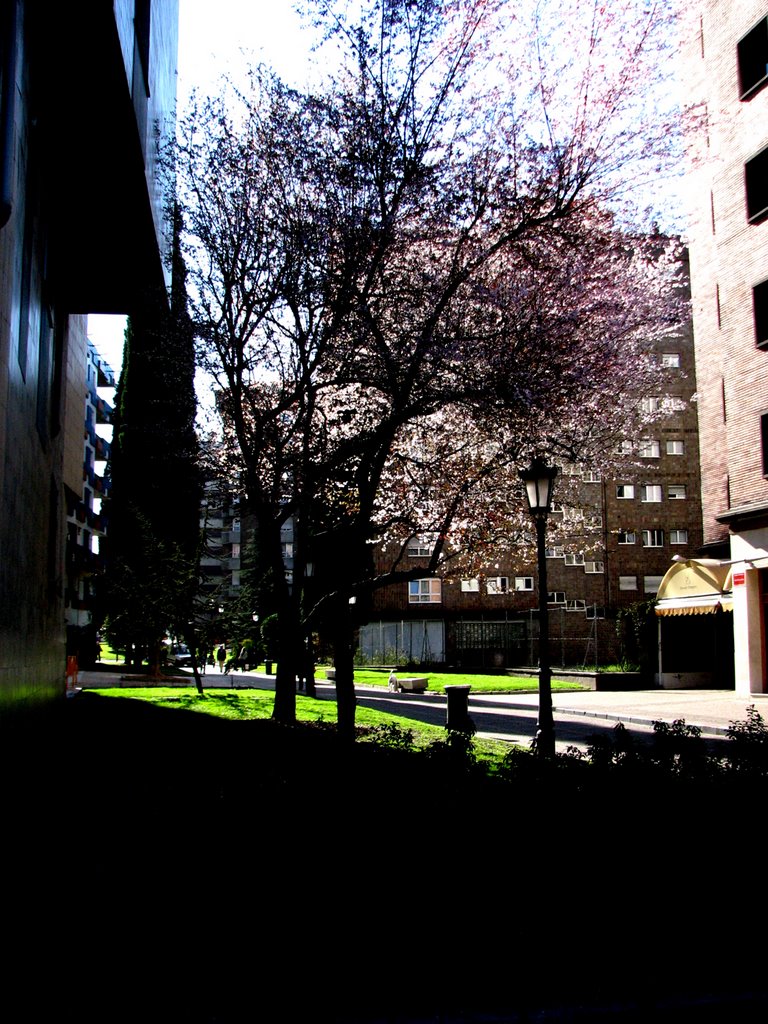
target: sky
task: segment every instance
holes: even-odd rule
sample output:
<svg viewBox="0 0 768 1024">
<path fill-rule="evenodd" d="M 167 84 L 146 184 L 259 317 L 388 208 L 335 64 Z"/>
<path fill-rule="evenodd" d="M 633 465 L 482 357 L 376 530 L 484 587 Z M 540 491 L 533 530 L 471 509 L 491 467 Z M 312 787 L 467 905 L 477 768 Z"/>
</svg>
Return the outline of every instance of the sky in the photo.
<svg viewBox="0 0 768 1024">
<path fill-rule="evenodd" d="M 177 105 L 181 114 L 194 87 L 204 92 L 215 90 L 221 74 L 230 73 L 235 76 L 250 63 L 260 60 L 272 66 L 284 80 L 299 87 L 306 85 L 309 77 L 308 57 L 313 36 L 302 27 L 301 18 L 293 11 L 293 0 L 179 0 L 179 33 Z M 91 316 L 89 320 L 89 336 L 117 375 L 121 366 L 125 317 Z"/>
<path fill-rule="evenodd" d="M 285 79 L 301 85 L 306 74 L 309 37 L 302 36 L 300 29 L 301 23 L 289 0 L 179 0 L 179 38 L 177 100 L 179 111 L 183 109 L 193 88 L 204 90 L 214 89 L 219 78 L 225 72 L 235 73 L 245 64 L 247 54 L 271 65 Z M 121 367 L 125 317 L 89 316 L 88 335 L 117 375 Z"/>
</svg>

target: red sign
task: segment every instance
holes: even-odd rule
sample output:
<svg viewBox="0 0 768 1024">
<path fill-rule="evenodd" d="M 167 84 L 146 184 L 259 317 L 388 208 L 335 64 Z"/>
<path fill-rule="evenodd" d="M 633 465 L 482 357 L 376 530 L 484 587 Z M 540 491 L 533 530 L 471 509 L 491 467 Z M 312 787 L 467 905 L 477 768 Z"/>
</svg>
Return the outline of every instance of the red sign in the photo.
<svg viewBox="0 0 768 1024">
<path fill-rule="evenodd" d="M 733 585 L 738 586 L 745 585 L 745 572 L 737 572 L 733 574 Z"/>
</svg>

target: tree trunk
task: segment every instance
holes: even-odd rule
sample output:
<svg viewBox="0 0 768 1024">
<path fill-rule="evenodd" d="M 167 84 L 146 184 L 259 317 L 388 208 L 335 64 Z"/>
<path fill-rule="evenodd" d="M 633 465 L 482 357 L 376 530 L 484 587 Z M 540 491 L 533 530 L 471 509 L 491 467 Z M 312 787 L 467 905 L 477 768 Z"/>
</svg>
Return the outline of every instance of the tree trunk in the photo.
<svg viewBox="0 0 768 1024">
<path fill-rule="evenodd" d="M 161 678 L 161 653 L 163 645 L 162 640 L 158 638 L 152 641 L 148 646 L 147 654 L 148 666 L 148 675 L 155 680 Z"/>
<path fill-rule="evenodd" d="M 334 644 L 334 661 L 337 702 L 337 729 L 340 737 L 351 742 L 355 740 L 355 714 L 356 702 L 354 684 L 354 668 L 352 644 L 353 629 L 349 613 L 349 606 L 347 602 L 339 608 Z"/>
<path fill-rule="evenodd" d="M 297 617 L 291 615 L 291 608 L 288 606 L 278 611 L 277 642 L 277 664 L 273 718 L 285 724 L 296 724 L 296 679 L 299 662 L 296 647 L 296 639 L 300 634 L 300 624 Z"/>
<path fill-rule="evenodd" d="M 187 631 L 185 637 L 192 661 L 192 665 L 196 688 L 199 696 L 204 696 L 204 691 L 203 684 L 198 662 L 198 657 L 197 640 L 194 628 L 190 626 Z"/>
</svg>

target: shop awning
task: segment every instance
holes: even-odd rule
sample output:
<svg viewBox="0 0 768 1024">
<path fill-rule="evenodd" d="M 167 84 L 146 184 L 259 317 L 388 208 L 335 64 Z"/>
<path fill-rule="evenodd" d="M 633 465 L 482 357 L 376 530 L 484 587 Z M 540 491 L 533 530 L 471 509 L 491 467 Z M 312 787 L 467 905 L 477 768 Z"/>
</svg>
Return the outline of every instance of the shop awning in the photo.
<svg viewBox="0 0 768 1024">
<path fill-rule="evenodd" d="M 660 585 L 655 610 L 657 615 L 662 616 L 711 614 L 719 611 L 732 611 L 732 579 L 731 566 L 715 560 L 692 559 L 671 565 Z"/>
<path fill-rule="evenodd" d="M 655 610 L 657 615 L 697 615 L 713 613 L 720 609 L 724 611 L 732 611 L 732 602 L 729 596 L 723 595 L 721 600 L 713 600 L 707 597 L 696 597 L 677 599 L 671 598 L 657 604 Z"/>
</svg>

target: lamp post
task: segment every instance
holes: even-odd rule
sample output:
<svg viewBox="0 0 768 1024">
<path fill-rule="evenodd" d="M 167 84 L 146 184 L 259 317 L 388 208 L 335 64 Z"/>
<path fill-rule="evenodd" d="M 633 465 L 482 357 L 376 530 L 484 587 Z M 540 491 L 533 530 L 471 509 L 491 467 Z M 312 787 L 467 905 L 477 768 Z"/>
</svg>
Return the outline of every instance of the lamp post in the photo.
<svg viewBox="0 0 768 1024">
<path fill-rule="evenodd" d="M 549 651 L 548 593 L 547 588 L 545 541 L 546 522 L 551 506 L 554 480 L 558 472 L 557 467 L 547 465 L 537 455 L 528 468 L 519 472 L 519 476 L 524 481 L 529 509 L 536 525 L 538 570 L 539 602 L 539 708 L 536 741 L 536 753 L 543 757 L 555 757 L 555 738 L 551 688 L 551 673 Z"/>
</svg>

